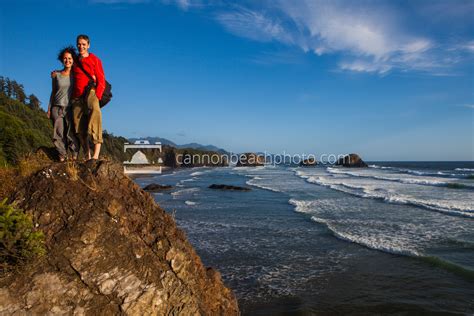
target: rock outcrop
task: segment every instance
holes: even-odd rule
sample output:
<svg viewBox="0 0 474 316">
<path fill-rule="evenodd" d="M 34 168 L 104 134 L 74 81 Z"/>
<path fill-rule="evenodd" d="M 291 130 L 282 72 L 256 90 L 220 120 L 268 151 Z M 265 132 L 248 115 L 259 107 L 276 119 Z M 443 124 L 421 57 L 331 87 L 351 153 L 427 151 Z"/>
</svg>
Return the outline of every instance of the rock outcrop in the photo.
<svg viewBox="0 0 474 316">
<path fill-rule="evenodd" d="M 253 153 L 243 153 L 245 154 L 240 154 L 236 166 L 239 167 L 250 167 L 263 166 L 265 163 L 265 159 L 264 155 Z"/>
<path fill-rule="evenodd" d="M 109 315 L 115 314 L 136 315 L 239 315 L 237 302 L 231 290 L 224 286 L 219 273 L 211 268 L 205 268 L 182 231 L 177 228 L 173 218 L 157 205 L 151 196 L 123 174 L 121 166 L 99 161 L 72 166 L 67 164 L 54 164 L 31 176 L 10 199 L 31 215 L 36 227 L 44 232 L 47 255 L 12 272 L 2 275 L 0 279 L 0 314 L 24 315 L 28 314 Z"/>
<path fill-rule="evenodd" d="M 339 159 L 336 163 L 336 165 L 347 167 L 368 167 L 368 166 L 360 157 L 360 156 L 354 153 L 345 156 Z"/>
<path fill-rule="evenodd" d="M 165 166 L 173 168 L 177 168 L 184 167 L 182 168 L 201 167 L 207 166 L 210 167 L 221 167 L 229 165 L 228 160 L 228 156 L 219 152 L 210 151 L 206 151 L 195 149 L 190 148 L 178 149 L 171 147 L 167 146 L 163 146 L 163 152 L 160 154 Z"/>
<path fill-rule="evenodd" d="M 221 184 L 213 184 L 208 187 L 208 188 L 213 189 L 225 190 L 234 191 L 251 191 L 251 189 L 246 187 L 242 187 L 238 186 Z"/>
<path fill-rule="evenodd" d="M 169 185 L 164 185 L 153 183 L 144 187 L 143 190 L 147 191 L 148 192 L 160 192 L 165 190 L 169 190 L 173 188 L 173 186 Z"/>
<path fill-rule="evenodd" d="M 312 166 L 316 166 L 317 164 L 317 162 L 315 158 L 311 157 L 312 158 L 305 159 L 301 161 L 299 165 L 302 166 L 307 167 Z"/>
</svg>

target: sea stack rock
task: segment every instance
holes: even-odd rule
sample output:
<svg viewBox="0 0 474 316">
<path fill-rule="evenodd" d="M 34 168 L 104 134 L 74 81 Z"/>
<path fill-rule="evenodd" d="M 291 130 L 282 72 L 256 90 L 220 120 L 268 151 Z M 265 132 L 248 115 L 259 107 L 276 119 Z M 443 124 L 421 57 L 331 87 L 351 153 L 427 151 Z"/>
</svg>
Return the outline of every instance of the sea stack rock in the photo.
<svg viewBox="0 0 474 316">
<path fill-rule="evenodd" d="M 171 185 L 164 185 L 153 183 L 144 187 L 143 190 L 147 191 L 148 192 L 160 192 L 165 190 L 169 190 L 173 188 Z"/>
<path fill-rule="evenodd" d="M 239 159 L 236 165 L 238 167 L 249 167 L 264 166 L 265 162 L 265 158 L 264 155 L 253 153 L 245 153 L 239 155 Z"/>
<path fill-rule="evenodd" d="M 47 254 L 13 271 L 0 275 L 0 314 L 5 315 L 211 315 L 239 315 L 236 298 L 231 290 L 224 286 L 218 271 L 205 267 L 182 231 L 177 227 L 173 218 L 155 203 L 153 198 L 123 174 L 122 165 L 98 161 L 73 165 L 54 163 L 34 174 L 21 184 L 10 200 L 32 217 L 35 228 L 44 232 Z"/>
<path fill-rule="evenodd" d="M 368 167 L 368 166 L 360 157 L 360 156 L 354 153 L 345 156 L 339 159 L 336 163 L 336 165 L 347 167 Z"/>
<path fill-rule="evenodd" d="M 242 187 L 238 186 L 221 184 L 213 184 L 208 187 L 208 188 L 213 189 L 223 190 L 234 191 L 250 191 L 251 189 L 246 187 Z"/>
<path fill-rule="evenodd" d="M 302 166 L 306 167 L 311 166 L 316 166 L 317 164 L 317 162 L 315 158 L 314 157 L 310 157 L 312 158 L 305 159 L 302 161 L 301 161 L 299 165 Z"/>
</svg>

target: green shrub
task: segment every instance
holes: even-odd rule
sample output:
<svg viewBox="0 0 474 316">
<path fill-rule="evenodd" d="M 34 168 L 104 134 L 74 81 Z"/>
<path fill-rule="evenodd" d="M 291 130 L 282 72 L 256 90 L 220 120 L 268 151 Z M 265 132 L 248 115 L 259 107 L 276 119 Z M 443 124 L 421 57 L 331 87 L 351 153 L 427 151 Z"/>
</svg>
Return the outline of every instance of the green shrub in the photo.
<svg viewBox="0 0 474 316">
<path fill-rule="evenodd" d="M 5 198 L 0 204 L 0 270 L 5 271 L 19 264 L 45 254 L 44 237 L 43 232 L 34 230 L 31 218 L 21 210 L 13 207 L 13 205 L 7 203 Z"/>
</svg>

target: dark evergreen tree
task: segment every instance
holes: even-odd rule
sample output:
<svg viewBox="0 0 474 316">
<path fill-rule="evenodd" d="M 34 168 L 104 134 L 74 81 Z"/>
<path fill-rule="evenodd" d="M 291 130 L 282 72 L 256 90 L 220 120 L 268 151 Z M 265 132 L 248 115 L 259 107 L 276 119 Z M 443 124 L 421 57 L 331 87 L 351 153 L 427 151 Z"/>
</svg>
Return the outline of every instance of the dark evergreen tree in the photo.
<svg viewBox="0 0 474 316">
<path fill-rule="evenodd" d="M 5 94 L 10 98 L 12 97 L 13 93 L 13 87 L 12 83 L 8 77 L 6 78 L 5 87 Z"/>
<path fill-rule="evenodd" d="M 26 104 L 26 95 L 24 91 L 24 87 L 22 84 L 18 84 L 16 81 L 12 81 L 13 91 L 15 99 L 24 104 Z"/>
<path fill-rule="evenodd" d="M 29 104 L 28 104 L 31 108 L 36 109 L 40 109 L 41 102 L 40 101 L 34 94 L 30 94 L 28 98 L 29 100 Z"/>
<path fill-rule="evenodd" d="M 4 77 L 2 76 L 0 76 L 0 93 L 6 94 L 6 81 Z"/>
</svg>

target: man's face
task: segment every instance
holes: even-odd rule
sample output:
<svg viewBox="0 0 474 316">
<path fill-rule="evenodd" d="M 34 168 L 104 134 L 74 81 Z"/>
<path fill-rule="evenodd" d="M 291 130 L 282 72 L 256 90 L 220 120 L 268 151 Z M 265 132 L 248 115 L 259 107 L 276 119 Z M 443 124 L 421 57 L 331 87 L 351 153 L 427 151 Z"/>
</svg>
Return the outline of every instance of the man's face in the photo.
<svg viewBox="0 0 474 316">
<path fill-rule="evenodd" d="M 88 40 L 83 39 L 79 39 L 77 42 L 77 48 L 79 52 L 79 54 L 83 55 L 83 54 L 87 53 L 90 46 L 90 44 L 86 41 Z"/>
</svg>

